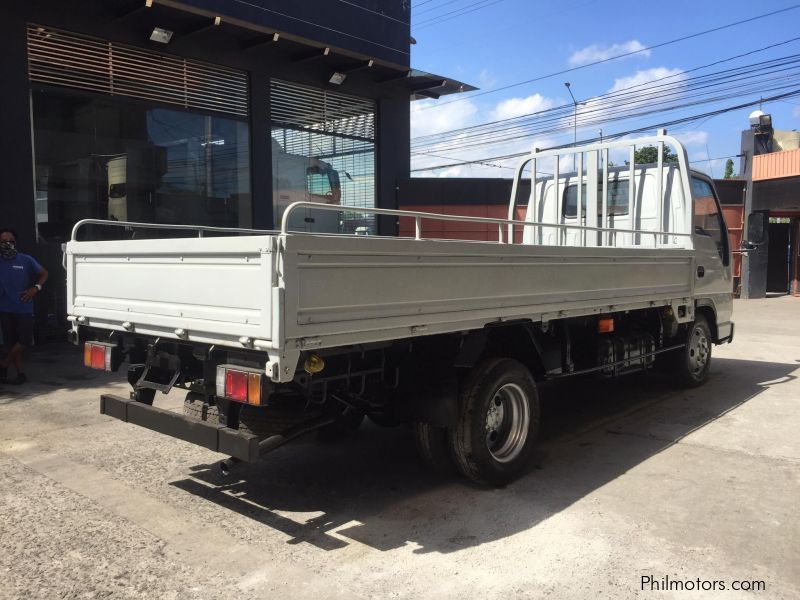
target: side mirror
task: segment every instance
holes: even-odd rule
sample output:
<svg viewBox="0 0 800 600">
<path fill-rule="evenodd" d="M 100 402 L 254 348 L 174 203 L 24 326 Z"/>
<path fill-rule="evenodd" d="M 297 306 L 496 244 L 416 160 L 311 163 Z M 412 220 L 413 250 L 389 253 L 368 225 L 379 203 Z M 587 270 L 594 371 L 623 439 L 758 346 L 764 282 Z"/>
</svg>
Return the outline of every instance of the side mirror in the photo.
<svg viewBox="0 0 800 600">
<path fill-rule="evenodd" d="M 757 246 L 763 243 L 766 238 L 766 232 L 768 221 L 766 212 L 754 212 L 749 215 L 747 221 L 747 238 L 749 243 Z"/>
</svg>

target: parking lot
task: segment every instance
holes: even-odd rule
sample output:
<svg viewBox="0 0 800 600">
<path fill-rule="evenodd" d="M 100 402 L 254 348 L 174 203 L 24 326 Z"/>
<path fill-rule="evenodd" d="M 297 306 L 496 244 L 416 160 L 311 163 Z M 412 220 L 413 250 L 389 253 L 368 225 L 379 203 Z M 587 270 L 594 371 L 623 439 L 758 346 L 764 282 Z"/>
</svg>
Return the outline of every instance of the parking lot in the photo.
<svg viewBox="0 0 800 600">
<path fill-rule="evenodd" d="M 715 348 L 710 382 L 699 390 L 679 391 L 657 374 L 642 374 L 614 381 L 592 378 L 542 385 L 543 440 L 527 475 L 506 489 L 486 489 L 426 472 L 414 454 L 409 430 L 402 428 L 383 429 L 368 423 L 346 441 L 324 442 L 310 438 L 285 447 L 223 479 L 216 471 L 217 454 L 98 414 L 101 392 L 127 393 L 124 375 L 85 371 L 77 348 L 40 346 L 33 357 L 27 386 L 0 386 L 0 598 L 264 598 L 418 598 L 564 598 L 591 597 L 798 598 L 800 587 L 800 301 L 785 297 L 735 303 L 736 337 L 733 344 Z M 659 592 L 642 585 L 642 579 L 724 583 L 725 590 Z M 157 397 L 156 405 L 181 410 L 181 394 Z M 763 591 L 732 591 L 733 582 L 763 584 Z"/>
</svg>

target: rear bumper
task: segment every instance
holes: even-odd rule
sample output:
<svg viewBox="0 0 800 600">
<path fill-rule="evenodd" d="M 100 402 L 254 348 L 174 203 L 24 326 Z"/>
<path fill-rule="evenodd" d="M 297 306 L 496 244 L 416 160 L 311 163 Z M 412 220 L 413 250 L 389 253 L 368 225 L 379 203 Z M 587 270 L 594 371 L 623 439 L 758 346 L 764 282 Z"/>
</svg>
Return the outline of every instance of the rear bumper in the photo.
<svg viewBox="0 0 800 600">
<path fill-rule="evenodd" d="M 196 420 L 179 414 L 114 395 L 107 394 L 101 396 L 100 413 L 130 423 L 228 455 L 247 462 L 257 461 L 259 457 L 259 440 L 257 436 L 219 425 Z"/>
</svg>

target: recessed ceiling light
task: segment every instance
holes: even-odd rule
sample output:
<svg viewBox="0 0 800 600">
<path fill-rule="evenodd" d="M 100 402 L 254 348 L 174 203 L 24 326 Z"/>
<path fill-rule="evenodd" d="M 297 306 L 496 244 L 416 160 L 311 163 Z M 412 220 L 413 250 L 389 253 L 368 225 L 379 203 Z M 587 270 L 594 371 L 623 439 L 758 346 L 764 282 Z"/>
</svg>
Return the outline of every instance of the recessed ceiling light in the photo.
<svg viewBox="0 0 800 600">
<path fill-rule="evenodd" d="M 169 30 L 159 27 L 155 27 L 152 32 L 150 36 L 150 40 L 159 43 L 168 44 L 173 36 L 173 32 Z"/>
</svg>

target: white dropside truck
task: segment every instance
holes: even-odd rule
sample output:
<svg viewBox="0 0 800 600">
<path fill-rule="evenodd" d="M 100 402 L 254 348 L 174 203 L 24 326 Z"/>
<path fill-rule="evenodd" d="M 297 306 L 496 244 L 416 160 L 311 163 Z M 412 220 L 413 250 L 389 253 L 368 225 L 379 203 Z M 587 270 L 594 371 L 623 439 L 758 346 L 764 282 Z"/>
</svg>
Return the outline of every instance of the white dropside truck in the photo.
<svg viewBox="0 0 800 600">
<path fill-rule="evenodd" d="M 540 417 L 537 386 L 541 381 L 579 375 L 612 376 L 655 368 L 664 369 L 683 385 L 700 386 L 708 375 L 712 346 L 733 340 L 730 258 L 727 232 L 711 179 L 689 169 L 685 149 L 664 132 L 652 137 L 534 153 L 526 156 L 516 173 L 508 220 L 374 209 L 347 209 L 415 221 L 415 238 L 318 234 L 290 231 L 292 211 L 342 209 L 337 206 L 298 202 L 286 208 L 280 231 L 218 230 L 198 227 L 167 239 L 80 241 L 80 222 L 65 250 L 72 341 L 84 345 L 84 363 L 91 368 L 115 370 L 126 361 L 131 397 L 101 396 L 102 413 L 212 449 L 229 457 L 219 463 L 224 473 L 240 461 L 255 461 L 276 447 L 313 430 L 340 432 L 357 426 L 365 416 L 380 425 L 411 425 L 421 456 L 435 468 L 456 468 L 473 481 L 501 486 L 521 474 L 535 444 Z M 430 219 L 488 223 L 499 239 L 491 242 L 424 239 L 422 224 Z M 155 394 L 177 387 L 187 390 L 184 415 L 158 408 Z M 633 159 L 635 146 L 656 145 L 658 163 L 638 166 Z M 517 191 L 532 181 L 525 220 L 515 220 Z M 665 147 L 673 147 L 678 162 L 664 163 Z M 107 222 L 132 229 L 156 225 Z"/>
</svg>

